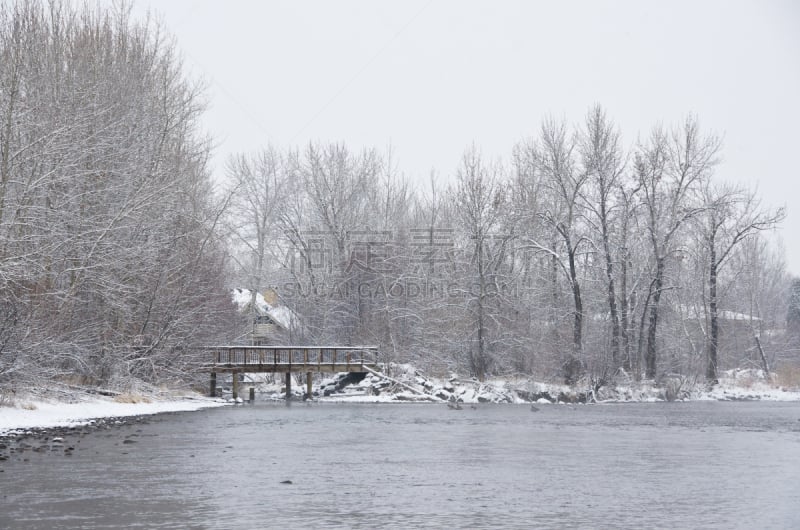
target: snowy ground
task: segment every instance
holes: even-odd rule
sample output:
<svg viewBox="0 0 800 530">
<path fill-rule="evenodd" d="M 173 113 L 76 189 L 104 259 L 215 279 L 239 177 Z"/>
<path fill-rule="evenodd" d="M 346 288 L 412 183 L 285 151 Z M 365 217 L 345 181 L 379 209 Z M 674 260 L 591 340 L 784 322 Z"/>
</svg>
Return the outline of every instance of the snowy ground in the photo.
<svg viewBox="0 0 800 530">
<path fill-rule="evenodd" d="M 185 396 L 166 400 L 148 400 L 135 403 L 118 402 L 111 398 L 102 398 L 96 397 L 77 403 L 67 403 L 40 401 L 22 401 L 12 406 L 0 407 L 0 435 L 9 434 L 27 429 L 77 426 L 86 424 L 98 418 L 137 416 L 155 414 L 165 412 L 190 411 L 225 405 L 222 400 L 190 396 Z"/>
</svg>

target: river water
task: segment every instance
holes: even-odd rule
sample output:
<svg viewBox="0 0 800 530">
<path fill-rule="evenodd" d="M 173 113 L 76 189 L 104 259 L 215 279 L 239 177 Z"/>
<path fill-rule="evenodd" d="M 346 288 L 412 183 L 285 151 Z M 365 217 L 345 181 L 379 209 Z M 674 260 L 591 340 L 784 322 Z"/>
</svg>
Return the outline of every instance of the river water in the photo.
<svg viewBox="0 0 800 530">
<path fill-rule="evenodd" d="M 539 406 L 538 413 L 523 405 L 480 405 L 453 411 L 442 405 L 257 404 L 155 416 L 147 423 L 126 425 L 65 441 L 77 447 L 71 457 L 51 452 L 28 452 L 3 463 L 0 478 L 0 528 L 536 528 L 800 528 L 800 403 L 696 403 Z"/>
</svg>

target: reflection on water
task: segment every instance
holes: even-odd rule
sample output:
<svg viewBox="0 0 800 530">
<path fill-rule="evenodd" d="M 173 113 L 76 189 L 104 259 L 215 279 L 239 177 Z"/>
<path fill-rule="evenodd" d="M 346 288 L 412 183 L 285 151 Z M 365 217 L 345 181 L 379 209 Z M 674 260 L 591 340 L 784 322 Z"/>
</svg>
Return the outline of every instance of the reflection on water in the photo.
<svg viewBox="0 0 800 530">
<path fill-rule="evenodd" d="M 268 528 L 277 526 L 352 528 L 397 527 L 577 527 L 642 528 L 649 527 L 800 528 L 800 403 L 680 403 L 583 406 L 542 406 L 537 413 L 524 406 L 484 406 L 456 411 L 441 405 L 350 405 L 297 403 L 290 406 L 261 404 L 159 416 L 148 422 L 82 437 L 72 457 L 32 452 L 3 463 L 0 478 L 0 528 Z"/>
</svg>

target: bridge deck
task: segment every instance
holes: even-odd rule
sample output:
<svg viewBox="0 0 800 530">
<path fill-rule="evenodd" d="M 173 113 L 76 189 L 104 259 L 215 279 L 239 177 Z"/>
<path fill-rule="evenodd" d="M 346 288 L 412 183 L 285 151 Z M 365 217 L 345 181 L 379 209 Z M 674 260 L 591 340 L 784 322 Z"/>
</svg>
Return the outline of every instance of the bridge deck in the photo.
<svg viewBox="0 0 800 530">
<path fill-rule="evenodd" d="M 209 354 L 209 362 L 202 366 L 203 371 L 218 373 L 248 372 L 253 373 L 328 372 L 366 372 L 377 369 L 377 347 L 326 347 L 304 346 L 214 346 L 202 348 Z"/>
</svg>

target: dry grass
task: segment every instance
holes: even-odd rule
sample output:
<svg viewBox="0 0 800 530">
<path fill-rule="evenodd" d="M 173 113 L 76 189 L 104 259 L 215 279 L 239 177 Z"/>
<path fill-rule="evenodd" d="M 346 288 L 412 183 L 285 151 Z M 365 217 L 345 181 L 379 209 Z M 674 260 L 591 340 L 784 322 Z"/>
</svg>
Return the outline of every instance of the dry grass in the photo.
<svg viewBox="0 0 800 530">
<path fill-rule="evenodd" d="M 774 382 L 781 387 L 789 389 L 800 389 L 800 366 L 796 365 L 782 365 L 774 372 Z"/>
<path fill-rule="evenodd" d="M 734 380 L 736 386 L 741 388 L 748 389 L 752 389 L 755 384 L 758 383 L 763 382 L 763 379 L 759 378 L 751 373 L 746 373 L 737 375 Z"/>
<path fill-rule="evenodd" d="M 73 374 L 64 374 L 55 378 L 55 380 L 62 383 L 67 385 L 78 386 L 87 386 L 89 387 L 97 385 L 97 381 L 90 377 L 89 376 Z"/>
<path fill-rule="evenodd" d="M 152 402 L 148 397 L 136 394 L 128 393 L 118 394 L 114 399 L 114 401 L 120 403 L 129 403 L 133 404 L 140 403 L 150 403 Z"/>
<path fill-rule="evenodd" d="M 37 410 L 38 407 L 34 404 L 29 402 L 21 402 L 8 395 L 0 394 L 0 407 L 18 407 L 25 410 Z"/>
</svg>

